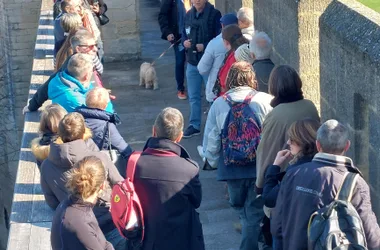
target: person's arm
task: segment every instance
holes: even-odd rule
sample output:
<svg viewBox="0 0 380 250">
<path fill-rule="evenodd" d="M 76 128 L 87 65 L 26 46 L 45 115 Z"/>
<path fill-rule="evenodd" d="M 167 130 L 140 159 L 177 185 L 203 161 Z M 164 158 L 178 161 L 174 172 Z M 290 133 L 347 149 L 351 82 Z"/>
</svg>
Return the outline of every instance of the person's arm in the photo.
<svg viewBox="0 0 380 250">
<path fill-rule="evenodd" d="M 128 159 L 130 155 L 131 155 L 133 151 L 132 149 L 123 138 L 119 132 L 117 128 L 114 123 L 109 123 L 110 135 L 111 144 L 112 148 L 115 148 L 121 155 L 124 159 Z"/>
<path fill-rule="evenodd" d="M 186 184 L 186 189 L 184 189 L 186 195 L 191 203 L 194 207 L 195 208 L 199 208 L 200 205 L 202 200 L 202 192 L 201 183 L 199 179 L 199 167 L 197 166 L 193 166 L 197 168 L 195 176 L 191 179 L 189 183 Z"/>
<path fill-rule="evenodd" d="M 109 242 L 106 242 L 106 248 L 100 244 L 98 237 L 102 237 L 97 235 L 98 232 L 94 229 L 94 227 L 88 223 L 85 223 L 75 230 L 75 233 L 78 239 L 83 245 L 85 249 L 92 250 L 113 250 L 115 249 L 111 246 L 113 245 L 109 246 Z"/>
<path fill-rule="evenodd" d="M 198 70 L 201 75 L 205 75 L 209 74 L 212 68 L 215 58 L 214 54 L 214 50 L 211 45 L 213 44 L 209 44 L 209 46 L 207 46 L 205 52 L 197 66 Z"/>
<path fill-rule="evenodd" d="M 161 1 L 161 6 L 160 11 L 158 16 L 158 20 L 161 32 L 162 32 L 162 37 L 167 39 L 168 35 L 173 34 L 173 31 L 170 26 L 169 21 L 169 17 L 171 14 L 172 2 L 174 1 L 170 0 L 165 0 Z"/>
<path fill-rule="evenodd" d="M 208 162 L 212 167 L 216 167 L 218 163 L 220 157 L 221 143 L 221 129 L 218 125 L 218 123 L 215 110 L 215 106 L 221 103 L 216 103 L 221 100 L 216 100 L 212 106 L 211 107 L 208 114 L 205 128 L 204 132 L 203 143 L 203 147 L 204 155 Z"/>
<path fill-rule="evenodd" d="M 51 80 L 56 76 L 57 72 L 53 74 L 52 74 L 46 82 L 38 88 L 36 92 L 33 96 L 29 102 L 28 106 L 28 110 L 32 112 L 36 111 L 43 105 L 46 100 L 48 100 L 48 86 Z"/>
<path fill-rule="evenodd" d="M 106 155 L 102 152 L 101 151 L 102 156 L 102 160 L 106 169 L 108 170 L 108 181 L 113 185 L 118 183 L 119 182 L 124 180 L 124 179 L 120 174 L 116 167 L 110 159 L 109 156 Z M 104 154 L 104 158 L 103 156 Z"/>
<path fill-rule="evenodd" d="M 100 75 L 104 74 L 103 73 L 103 65 L 99 59 L 100 58 L 96 55 L 94 55 L 93 62 L 94 66 L 96 70 L 99 74 Z"/>
<path fill-rule="evenodd" d="M 262 196 L 264 201 L 264 205 L 270 208 L 271 208 L 275 207 L 278 194 L 280 188 L 280 184 L 279 183 L 281 178 L 280 177 L 280 173 L 281 169 L 280 166 L 275 165 L 271 165 L 266 171 Z"/>
<path fill-rule="evenodd" d="M 45 200 L 49 207 L 53 209 L 54 210 L 57 208 L 60 203 L 60 202 L 50 188 L 48 184 L 45 180 L 44 176 L 41 174 L 40 182 L 42 191 L 44 195 Z"/>
<path fill-rule="evenodd" d="M 357 182 L 356 189 L 353 195 L 351 202 L 356 209 L 362 221 L 367 242 L 368 248 L 370 250 L 376 250 L 380 249 L 380 230 L 379 226 L 377 222 L 377 218 L 372 209 L 370 194 L 370 190 L 368 185 L 362 177 L 359 177 Z"/>
</svg>

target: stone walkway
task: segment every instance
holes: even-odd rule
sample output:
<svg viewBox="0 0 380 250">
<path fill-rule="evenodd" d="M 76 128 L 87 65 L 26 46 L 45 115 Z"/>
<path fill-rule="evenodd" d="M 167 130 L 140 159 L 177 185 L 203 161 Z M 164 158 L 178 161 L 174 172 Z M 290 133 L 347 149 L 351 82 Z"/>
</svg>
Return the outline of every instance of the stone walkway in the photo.
<svg viewBox="0 0 380 250">
<path fill-rule="evenodd" d="M 176 85 L 174 77 L 174 54 L 171 50 L 161 59 L 156 62 L 156 69 L 159 81 L 160 89 L 155 91 L 145 89 L 139 86 L 139 66 L 144 61 L 150 62 L 160 55 L 170 44 L 160 39 L 161 35 L 157 21 L 159 6 L 159 0 L 140 0 L 140 23 L 142 47 L 142 61 L 136 61 L 125 63 L 114 63 L 105 65 L 104 81 L 106 86 L 110 87 L 117 98 L 113 103 L 123 122 L 119 128 L 126 141 L 136 150 L 141 150 L 152 132 L 152 128 L 156 115 L 164 108 L 169 106 L 177 108 L 183 113 L 187 125 L 189 113 L 189 105 L 188 101 L 179 100 L 176 95 Z M 201 171 L 200 175 L 203 191 L 203 201 L 199 210 L 203 227 L 207 250 L 233 250 L 238 249 L 240 242 L 240 235 L 233 228 L 233 224 L 238 222 L 238 216 L 230 207 L 225 197 L 224 183 L 216 182 L 216 172 Z M 202 143 L 202 135 L 193 138 L 184 140 L 181 143 L 189 152 L 192 157 L 202 166 L 202 162 L 195 147 Z M 204 103 L 205 110 L 208 104 Z M 205 122 L 205 114 L 202 121 Z"/>
</svg>

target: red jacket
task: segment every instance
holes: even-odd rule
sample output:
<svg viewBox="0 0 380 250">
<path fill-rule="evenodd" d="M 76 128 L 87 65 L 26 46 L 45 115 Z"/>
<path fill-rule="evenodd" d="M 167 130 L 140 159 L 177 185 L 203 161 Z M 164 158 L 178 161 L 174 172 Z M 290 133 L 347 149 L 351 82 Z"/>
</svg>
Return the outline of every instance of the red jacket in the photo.
<svg viewBox="0 0 380 250">
<path fill-rule="evenodd" d="M 226 91 L 227 93 L 226 83 L 226 79 L 229 71 L 231 67 L 236 61 L 234 54 L 234 52 L 231 52 L 228 56 L 225 62 L 222 66 L 219 72 L 219 74 L 218 76 L 220 80 L 221 88 L 220 96 L 222 96 Z"/>
</svg>

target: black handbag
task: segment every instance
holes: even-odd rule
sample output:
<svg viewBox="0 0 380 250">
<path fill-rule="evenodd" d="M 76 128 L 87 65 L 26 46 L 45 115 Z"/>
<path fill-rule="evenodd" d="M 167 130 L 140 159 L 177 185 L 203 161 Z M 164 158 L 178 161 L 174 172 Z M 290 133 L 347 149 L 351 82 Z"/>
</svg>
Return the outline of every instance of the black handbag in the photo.
<svg viewBox="0 0 380 250">
<path fill-rule="evenodd" d="M 101 26 L 106 25 L 108 23 L 109 23 L 110 20 L 106 14 L 105 16 L 105 13 L 108 9 L 107 5 L 105 3 L 104 5 L 105 11 L 104 10 L 103 14 L 99 14 L 98 16 L 99 22 Z"/>
</svg>

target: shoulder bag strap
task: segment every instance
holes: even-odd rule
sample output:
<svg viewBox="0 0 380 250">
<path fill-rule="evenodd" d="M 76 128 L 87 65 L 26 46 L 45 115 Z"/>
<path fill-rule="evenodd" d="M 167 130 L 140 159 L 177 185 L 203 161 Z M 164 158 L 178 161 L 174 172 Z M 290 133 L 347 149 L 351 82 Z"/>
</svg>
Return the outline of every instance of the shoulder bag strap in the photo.
<svg viewBox="0 0 380 250">
<path fill-rule="evenodd" d="M 103 150 L 105 142 L 105 135 L 107 134 L 108 122 L 107 122 L 104 128 L 103 136 L 102 143 L 102 148 L 101 146 L 100 150 Z"/>
<path fill-rule="evenodd" d="M 143 152 L 135 151 L 130 156 L 127 165 L 127 173 L 126 177 L 130 179 L 131 183 L 132 182 L 134 181 L 134 177 L 136 168 L 137 162 L 140 157 L 142 153 Z"/>
<path fill-rule="evenodd" d="M 358 174 L 350 172 L 346 172 L 344 178 L 344 179 L 340 187 L 336 196 L 335 200 L 340 200 L 350 202 L 353 194 L 354 187 L 355 187 L 358 176 Z"/>
<path fill-rule="evenodd" d="M 110 157 L 112 161 L 114 161 L 113 156 L 111 151 L 112 149 L 112 144 L 110 131 L 109 122 L 107 122 L 106 128 L 108 131 L 108 139 L 109 149 L 108 147 L 109 151 Z"/>
</svg>

